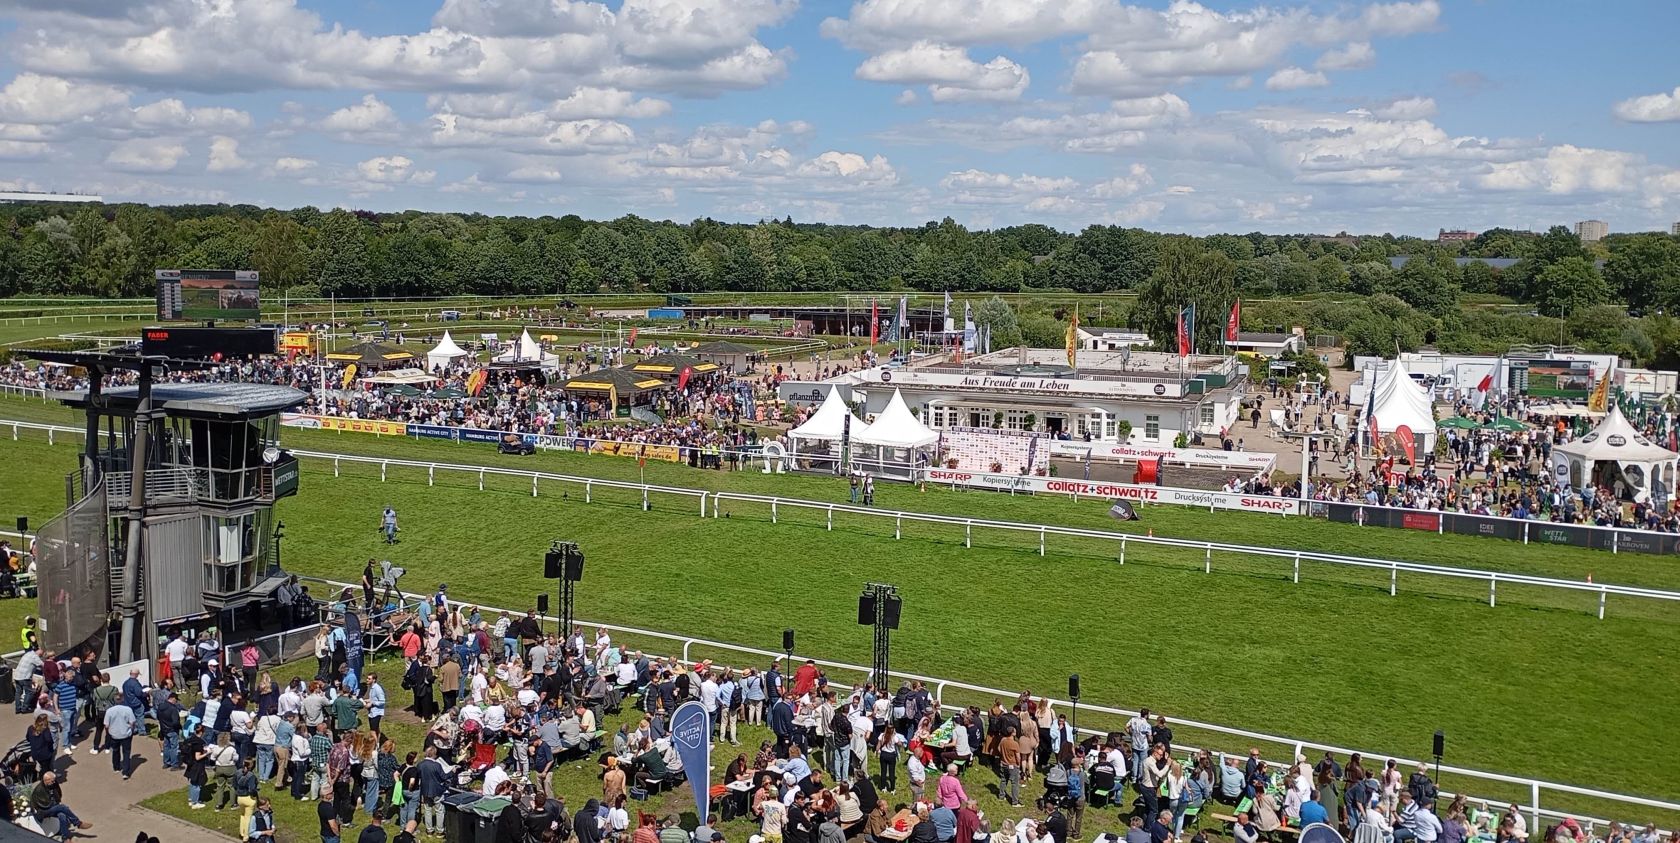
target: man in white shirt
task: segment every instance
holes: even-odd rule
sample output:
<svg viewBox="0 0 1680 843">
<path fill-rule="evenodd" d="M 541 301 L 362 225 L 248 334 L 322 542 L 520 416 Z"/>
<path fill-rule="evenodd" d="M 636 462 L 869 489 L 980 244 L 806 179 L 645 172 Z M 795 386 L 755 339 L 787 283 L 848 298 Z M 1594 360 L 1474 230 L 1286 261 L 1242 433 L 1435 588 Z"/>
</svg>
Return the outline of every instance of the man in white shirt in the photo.
<svg viewBox="0 0 1680 843">
<path fill-rule="evenodd" d="M 707 673 L 701 682 L 699 688 L 699 699 L 713 723 L 715 733 L 718 720 L 718 684 L 713 674 Z"/>
<path fill-rule="evenodd" d="M 460 708 L 460 718 L 463 723 L 470 720 L 482 724 L 484 720 L 484 710 L 473 701 L 469 701 Z"/>
<path fill-rule="evenodd" d="M 500 762 L 491 767 L 485 772 L 482 790 L 484 796 L 494 796 L 501 784 L 509 780 L 510 776 Z"/>
<path fill-rule="evenodd" d="M 277 713 L 282 717 L 288 714 L 301 713 L 302 696 L 298 691 L 299 685 L 295 682 L 288 685 L 284 691 L 279 695 L 277 702 Z"/>
<path fill-rule="evenodd" d="M 181 677 L 181 665 L 190 647 L 185 638 L 185 633 L 181 633 L 166 645 L 165 652 L 171 668 L 171 677 Z"/>
<path fill-rule="evenodd" d="M 1132 758 L 1130 769 L 1141 779 L 1146 756 L 1150 748 L 1152 728 L 1149 718 L 1149 709 L 1145 708 L 1140 710 L 1139 714 L 1128 721 L 1126 725 L 1126 731 L 1129 739 Z M 1117 767 L 1117 775 L 1121 774 Z"/>
</svg>

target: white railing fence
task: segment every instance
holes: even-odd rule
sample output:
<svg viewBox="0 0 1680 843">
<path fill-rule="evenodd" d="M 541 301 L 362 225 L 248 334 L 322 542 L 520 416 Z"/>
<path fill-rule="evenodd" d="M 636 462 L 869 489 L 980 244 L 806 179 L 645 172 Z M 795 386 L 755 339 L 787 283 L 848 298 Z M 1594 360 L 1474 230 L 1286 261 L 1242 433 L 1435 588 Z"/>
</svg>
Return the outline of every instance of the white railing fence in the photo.
<svg viewBox="0 0 1680 843">
<path fill-rule="evenodd" d="M 1053 525 L 1014 522 L 885 509 L 803 499 L 700 490 L 508 468 L 296 450 L 291 453 L 302 459 L 331 461 L 334 477 L 340 477 L 344 463 L 377 466 L 381 482 L 388 481 L 391 468 L 425 471 L 428 486 L 436 484 L 439 472 L 468 475 L 482 492 L 487 476 L 529 479 L 531 496 L 539 497 L 542 482 L 581 486 L 586 504 L 592 502 L 595 489 L 619 489 L 638 493 L 645 511 L 656 494 L 688 499 L 701 516 L 721 517 L 721 505 L 726 501 L 768 508 L 772 523 L 778 523 L 783 508 L 825 513 L 827 530 L 832 530 L 834 514 L 892 520 L 895 538 L 903 538 L 906 522 L 963 528 L 965 547 L 971 547 L 975 529 L 1036 537 L 1040 556 L 1047 555 L 1050 536 L 1100 541 L 1111 545 L 1117 562 L 1123 565 L 1129 548 L 1140 545 L 1202 554 L 1204 573 L 1212 573 L 1216 552 L 1226 559 L 1235 556 L 1290 564 L 1292 582 L 1300 583 L 1302 562 L 1388 573 L 1390 596 L 1397 596 L 1400 573 L 1453 580 L 1486 582 L 1489 607 L 1496 606 L 1499 586 L 1518 586 L 1595 595 L 1597 618 L 1605 619 L 1609 595 L 1680 603 L 1680 591 L 1418 563 L 1398 560 L 1145 535 Z M 84 434 L 83 429 L 64 426 L 0 420 L 0 427 L 11 426 L 15 440 L 21 430 L 44 430 L 52 443 L 56 433 Z"/>
<path fill-rule="evenodd" d="M 1437 780 L 1449 776 L 1473 779 L 1485 784 L 1498 783 L 1507 794 L 1517 788 L 1527 793 L 1527 800 L 1466 794 L 1470 802 L 1486 801 L 1491 807 L 1512 803 L 1527 805 L 1534 834 L 1540 834 L 1542 818 L 1554 820 L 1573 817 L 1592 826 L 1607 825 L 1610 820 L 1631 821 L 1622 817 L 1598 818 L 1556 806 L 1555 795 L 1563 794 L 1600 801 L 1632 814 L 1635 807 L 1680 813 L 1680 803 L 1443 764 L 1435 772 Z M 1244 753 L 1253 742 L 1293 750 L 1290 758 L 1268 763 L 1280 769 L 1293 762 L 1294 757 L 1309 752 L 1333 752 L 1345 757 L 1356 752 L 1369 760 L 1393 758 L 1405 768 L 1422 762 L 1399 755 L 1321 743 L 1175 717 L 1170 722 L 1175 726 L 1232 739 L 1223 747 L 1196 747 L 1174 739 L 1174 750 Z M 574 619 L 577 626 L 605 628 L 611 632 L 657 642 L 680 644 L 680 651 L 647 655 L 681 659 L 682 664 L 693 664 L 698 650 L 708 653 L 732 653 L 772 660 L 789 657 L 789 653 L 640 628 Z M 967 692 L 982 709 L 985 698 L 1014 699 L 1019 692 L 892 669 L 890 676 L 903 681 L 920 681 L 932 688 L 943 709 L 955 711 L 967 708 L 966 704 L 950 704 L 948 691 Z M 795 651 L 790 657 L 797 661 L 810 659 L 830 673 L 830 684 L 840 684 L 831 672 L 839 670 L 854 677 L 858 688 L 872 674 L 872 667 L 824 659 Z M 1053 706 L 1117 718 L 1114 727 L 1137 714 L 1136 710 L 1051 698 Z M 489 613 L 504 611 L 516 616 L 529 608 L 502 607 L 474 604 Z M 313 577 L 299 578 L 337 588 L 354 587 L 351 583 Z M 1109 730 L 1082 728 L 1078 731 L 1087 735 L 1104 735 Z M 426 595 L 403 593 L 404 601 L 426 599 Z M 559 622 L 557 618 L 543 614 L 542 621 L 552 626 Z M 1458 793 L 1443 789 L 1443 795 L 1449 799 Z M 1552 794 L 1554 804 L 1548 808 L 1544 799 Z"/>
</svg>

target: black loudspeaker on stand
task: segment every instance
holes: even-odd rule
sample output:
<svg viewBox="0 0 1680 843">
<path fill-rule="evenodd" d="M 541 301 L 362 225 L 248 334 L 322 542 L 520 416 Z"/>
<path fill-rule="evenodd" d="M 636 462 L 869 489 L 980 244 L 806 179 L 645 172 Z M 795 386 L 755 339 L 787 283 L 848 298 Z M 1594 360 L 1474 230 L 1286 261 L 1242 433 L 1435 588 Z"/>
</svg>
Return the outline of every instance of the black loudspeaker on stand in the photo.
<svg viewBox="0 0 1680 843">
<path fill-rule="evenodd" d="M 1072 704 L 1072 721 L 1071 725 L 1075 734 L 1075 739 L 1077 742 L 1077 705 L 1080 698 L 1080 675 L 1076 673 L 1070 675 L 1068 679 L 1068 696 Z"/>
<path fill-rule="evenodd" d="M 868 583 L 859 598 L 858 611 L 858 624 L 873 626 L 873 648 L 872 680 L 878 689 L 888 689 L 890 678 L 890 631 L 898 628 L 901 619 L 902 603 L 894 585 L 880 583 Z"/>
<path fill-rule="evenodd" d="M 584 567 L 584 555 L 575 542 L 566 542 L 555 540 L 544 556 L 544 577 L 559 580 L 560 625 L 559 630 L 562 641 L 569 640 L 573 623 L 574 591 L 576 583 L 582 579 Z"/>
</svg>

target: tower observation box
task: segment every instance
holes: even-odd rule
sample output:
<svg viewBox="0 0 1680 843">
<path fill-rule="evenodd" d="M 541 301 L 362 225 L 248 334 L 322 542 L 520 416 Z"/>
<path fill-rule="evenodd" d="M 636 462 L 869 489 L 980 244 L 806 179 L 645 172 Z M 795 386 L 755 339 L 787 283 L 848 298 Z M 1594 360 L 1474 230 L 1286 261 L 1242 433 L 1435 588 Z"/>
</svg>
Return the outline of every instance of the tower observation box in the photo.
<svg viewBox="0 0 1680 843">
<path fill-rule="evenodd" d="M 85 368 L 90 388 L 50 396 L 84 412 L 86 440 L 78 469 L 66 479 L 68 509 L 41 529 L 37 567 L 41 647 L 56 654 L 88 647 L 109 655 L 111 665 L 154 658 L 165 635 L 178 626 L 220 625 L 230 612 L 267 601 L 286 578 L 279 565 L 274 503 L 298 491 L 298 460 L 279 446 L 280 414 L 305 402 L 305 392 L 271 384 L 153 382 L 158 373 L 202 368 L 261 350 L 274 351 L 273 331 L 266 346 L 245 334 L 229 334 L 229 356 L 216 351 L 213 336 L 196 336 L 194 357 L 168 357 L 131 349 L 114 352 L 22 350 L 30 358 Z M 137 384 L 108 386 L 111 374 L 137 371 Z"/>
</svg>

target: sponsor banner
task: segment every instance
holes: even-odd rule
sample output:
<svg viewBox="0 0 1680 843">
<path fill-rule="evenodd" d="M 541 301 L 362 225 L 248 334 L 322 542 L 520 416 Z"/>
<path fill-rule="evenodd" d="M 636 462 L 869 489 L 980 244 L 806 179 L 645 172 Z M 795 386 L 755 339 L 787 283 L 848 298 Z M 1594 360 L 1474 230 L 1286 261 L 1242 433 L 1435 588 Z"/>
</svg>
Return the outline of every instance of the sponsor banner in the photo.
<svg viewBox="0 0 1680 843">
<path fill-rule="evenodd" d="M 1442 525 L 1440 512 L 1426 511 L 1402 510 L 1400 513 L 1399 526 L 1407 529 L 1422 530 L 1433 532 L 1440 532 Z"/>
<path fill-rule="evenodd" d="M 396 421 L 354 419 L 339 417 L 282 413 L 281 418 L 281 425 L 309 429 L 375 433 L 373 434 L 403 436 L 408 433 L 408 423 Z"/>
<path fill-rule="evenodd" d="M 681 461 L 681 452 L 679 447 L 675 446 L 601 440 L 578 440 L 580 446 L 587 442 L 586 450 L 591 453 L 636 458 L 644 458 L 675 463 Z"/>
<path fill-rule="evenodd" d="M 840 392 L 840 398 L 848 404 L 853 403 L 852 387 L 847 384 L 793 381 L 785 381 L 778 385 L 778 397 L 785 403 L 800 406 L 817 406 L 826 400 L 828 393 L 837 387 Z"/>
<path fill-rule="evenodd" d="M 1177 381 L 1093 381 L 1073 378 L 1015 377 L 986 374 L 946 373 L 880 367 L 856 373 L 858 385 L 879 383 L 890 386 L 953 388 L 1008 393 L 1050 394 L 1076 396 L 1127 396 L 1176 399 L 1182 397 L 1182 384 Z"/>
<path fill-rule="evenodd" d="M 1000 474 L 942 469 L 928 469 L 925 476 L 929 482 L 1014 491 L 1022 491 L 1202 507 L 1283 514 L 1293 514 L 1298 511 L 1298 501 L 1294 499 L 1259 495 L 1247 495 L 1122 483 L 1108 483 L 1068 478 Z"/>
<path fill-rule="evenodd" d="M 1051 455 L 1084 459 L 1087 453 L 1094 459 L 1137 461 L 1163 459 L 1169 463 L 1180 463 L 1193 466 L 1210 466 L 1236 468 L 1258 472 L 1272 470 L 1278 457 L 1273 454 L 1253 452 L 1192 448 L 1179 449 L 1165 446 L 1134 445 L 1129 443 L 1089 442 L 1055 440 L 1050 443 Z"/>
<path fill-rule="evenodd" d="M 704 827 L 707 823 L 710 798 L 709 792 L 710 758 L 712 731 L 712 720 L 702 703 L 697 700 L 690 700 L 677 707 L 670 718 L 670 735 L 673 746 L 681 762 L 695 801 L 698 824 Z"/>
<path fill-rule="evenodd" d="M 460 428 L 439 425 L 409 424 L 409 434 L 419 438 L 444 439 L 459 441 L 458 432 Z"/>
<path fill-rule="evenodd" d="M 1445 522 L 1445 531 L 1453 533 L 1491 537 L 1520 541 L 1522 537 L 1522 522 L 1510 519 L 1491 518 L 1459 513 L 1447 513 L 1443 515 Z"/>
</svg>

